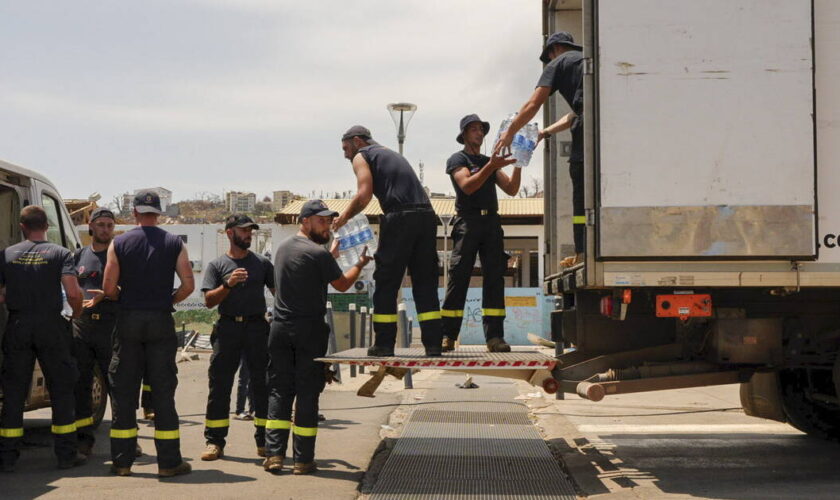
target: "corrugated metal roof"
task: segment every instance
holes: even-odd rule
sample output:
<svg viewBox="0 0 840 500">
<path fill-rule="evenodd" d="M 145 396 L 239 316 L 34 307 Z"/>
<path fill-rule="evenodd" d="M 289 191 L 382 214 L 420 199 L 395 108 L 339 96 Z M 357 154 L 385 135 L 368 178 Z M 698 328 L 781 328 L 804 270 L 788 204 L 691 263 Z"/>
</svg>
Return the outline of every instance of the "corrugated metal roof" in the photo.
<svg viewBox="0 0 840 500">
<path fill-rule="evenodd" d="M 517 217 L 541 217 L 544 212 L 543 198 L 507 198 L 499 200 L 499 212 L 500 216 Z M 455 199 L 448 199 L 432 198 L 431 202 L 434 210 L 437 214 L 454 214 Z M 277 215 L 282 216 L 295 216 L 299 214 L 303 204 L 309 200 L 296 200 L 285 206 Z M 330 209 L 341 213 L 349 206 L 351 199 L 326 199 L 323 200 Z M 377 216 L 382 214 L 379 203 L 374 197 L 362 213 L 368 216 Z"/>
</svg>

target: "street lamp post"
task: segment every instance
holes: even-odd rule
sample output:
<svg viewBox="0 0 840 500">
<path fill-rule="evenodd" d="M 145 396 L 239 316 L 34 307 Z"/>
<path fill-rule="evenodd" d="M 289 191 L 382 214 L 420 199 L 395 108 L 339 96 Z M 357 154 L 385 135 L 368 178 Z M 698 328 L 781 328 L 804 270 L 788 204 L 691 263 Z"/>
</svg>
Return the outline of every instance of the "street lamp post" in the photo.
<svg viewBox="0 0 840 500">
<path fill-rule="evenodd" d="M 411 119 L 417 108 L 415 104 L 404 102 L 399 103 L 391 103 L 386 106 L 394 122 L 397 129 L 398 146 L 399 152 L 402 156 L 406 130 Z"/>
<path fill-rule="evenodd" d="M 448 271 L 449 263 L 448 240 L 448 230 L 449 224 L 453 217 L 451 214 L 440 214 L 438 216 L 441 222 L 443 227 L 444 245 L 443 251 L 444 255 L 444 280 L 443 287 L 445 291 L 448 287 Z"/>
</svg>

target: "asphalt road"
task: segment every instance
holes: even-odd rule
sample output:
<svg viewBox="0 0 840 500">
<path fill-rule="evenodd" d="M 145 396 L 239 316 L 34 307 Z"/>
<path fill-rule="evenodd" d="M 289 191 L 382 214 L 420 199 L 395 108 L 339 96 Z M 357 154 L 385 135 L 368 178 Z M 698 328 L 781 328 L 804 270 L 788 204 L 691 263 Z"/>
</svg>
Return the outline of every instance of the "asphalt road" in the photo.
<svg viewBox="0 0 840 500">
<path fill-rule="evenodd" d="M 840 461 L 840 444 L 810 438 L 788 425 L 746 416 L 740 409 L 738 385 L 613 396 L 596 403 L 569 394 L 565 401 L 556 401 L 553 396 L 528 399 L 545 436 L 562 459 L 581 493 L 599 499 L 654 498 L 785 499 L 836 499 L 840 490 L 840 476 L 837 472 Z M 519 389 L 524 393 L 534 393 L 534 389 L 523 385 Z"/>
<path fill-rule="evenodd" d="M 109 474 L 110 457 L 108 436 L 110 409 L 96 434 L 97 438 L 94 454 L 86 465 L 66 471 L 56 469 L 50 433 L 49 409 L 27 413 L 25 421 L 25 445 L 15 473 L 0 475 L 0 498 L 6 500 L 40 498 L 74 498 L 118 500 L 141 499 L 177 499 L 270 498 L 283 499 L 290 498 L 351 499 L 357 497 L 359 484 L 381 440 L 380 431 L 402 395 L 396 384 L 386 384 L 374 400 L 355 396 L 355 388 L 362 379 L 346 379 L 349 383 L 336 387 L 329 387 L 320 400 L 327 420 L 320 425 L 316 454 L 321 470 L 314 476 L 294 476 L 287 472 L 277 477 L 263 471 L 260 458 L 256 456 L 252 423 L 232 419 L 225 459 L 213 462 L 202 462 L 199 457 L 204 448 L 203 427 L 207 390 L 207 370 L 209 354 L 201 354 L 201 360 L 179 364 L 179 385 L 176 398 L 180 417 L 182 455 L 194 466 L 191 475 L 158 480 L 153 439 L 153 427 L 140 420 L 140 443 L 146 454 L 136 461 L 132 477 L 116 477 Z"/>
</svg>

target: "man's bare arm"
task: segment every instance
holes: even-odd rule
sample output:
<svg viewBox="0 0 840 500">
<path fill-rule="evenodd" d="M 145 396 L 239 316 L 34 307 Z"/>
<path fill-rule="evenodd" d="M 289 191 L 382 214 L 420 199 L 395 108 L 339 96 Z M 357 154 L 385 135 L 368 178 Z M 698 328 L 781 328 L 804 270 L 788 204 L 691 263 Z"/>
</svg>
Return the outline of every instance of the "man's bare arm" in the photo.
<svg viewBox="0 0 840 500">
<path fill-rule="evenodd" d="M 519 191 L 521 183 L 521 168 L 515 167 L 512 176 L 510 177 L 502 171 L 497 172 L 496 181 L 497 184 L 502 190 L 504 192 L 510 196 L 515 196 Z"/>
<path fill-rule="evenodd" d="M 120 275 L 120 265 L 115 250 L 113 242 L 108 246 L 106 265 L 103 277 L 103 290 L 107 298 L 111 300 L 118 300 L 119 290 L 118 284 Z"/>
<path fill-rule="evenodd" d="M 547 100 L 551 92 L 551 87 L 537 87 L 531 96 L 522 107 L 507 130 L 502 135 L 494 148 L 494 153 L 500 153 L 504 148 L 509 148 L 516 133 L 527 123 L 534 117 L 540 108 Z"/>
<path fill-rule="evenodd" d="M 349 289 L 357 280 L 363 268 L 369 263 L 372 258 L 366 254 L 369 248 L 365 247 L 357 263 L 344 272 L 342 276 L 330 283 L 338 291 L 343 292 Z"/>
<path fill-rule="evenodd" d="M 173 295 L 172 300 L 173 305 L 179 303 L 188 297 L 194 291 L 194 275 L 190 263 L 186 246 L 183 245 L 176 264 L 176 273 L 181 281 L 180 285 Z"/>
<path fill-rule="evenodd" d="M 559 132 L 569 129 L 577 116 L 574 112 L 569 112 L 556 122 L 539 131 L 537 143 L 544 139 Z"/>
<path fill-rule="evenodd" d="M 516 159 L 510 158 L 509 154 L 504 156 L 493 155 L 487 163 L 479 171 L 474 174 L 470 173 L 469 169 L 464 166 L 454 171 L 452 175 L 460 189 L 469 196 L 478 190 L 494 172 L 505 166 L 515 163 Z"/>
<path fill-rule="evenodd" d="M 354 172 L 357 179 L 357 192 L 344 212 L 337 217 L 333 223 L 333 230 L 337 230 L 345 224 L 353 217 L 365 209 L 373 197 L 373 180 L 369 165 L 361 153 L 357 153 L 352 162 Z"/>
<path fill-rule="evenodd" d="M 64 288 L 67 301 L 73 310 L 73 318 L 78 318 L 82 311 L 82 300 L 83 302 L 82 292 L 78 284 L 78 278 L 74 275 L 64 274 L 61 278 L 61 282 Z"/>
</svg>

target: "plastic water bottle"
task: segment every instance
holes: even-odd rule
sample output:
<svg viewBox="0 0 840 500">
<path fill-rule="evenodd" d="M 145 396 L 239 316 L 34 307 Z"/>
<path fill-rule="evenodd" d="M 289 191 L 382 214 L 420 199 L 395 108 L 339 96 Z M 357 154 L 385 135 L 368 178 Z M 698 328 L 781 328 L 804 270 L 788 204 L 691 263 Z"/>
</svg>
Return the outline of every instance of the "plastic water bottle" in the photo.
<svg viewBox="0 0 840 500">
<path fill-rule="evenodd" d="M 339 257 L 337 261 L 340 267 L 345 270 L 356 264 L 360 258 L 365 246 L 368 247 L 367 255 L 372 256 L 377 247 L 376 239 L 365 215 L 358 214 L 347 222 L 345 225 L 336 232 L 335 236 L 339 241 Z"/>
<path fill-rule="evenodd" d="M 539 128 L 537 123 L 528 123 L 521 128 L 515 135 L 511 144 L 511 152 L 513 157 L 516 161 L 515 166 L 522 167 L 528 166 L 536 146 L 539 132 Z M 497 134 L 496 143 L 500 138 L 502 133 L 506 131 L 518 113 L 512 113 L 502 123 Z"/>
<path fill-rule="evenodd" d="M 61 290 L 62 304 L 62 308 L 61 315 L 68 319 L 72 318 L 73 310 L 68 301 L 64 287 L 62 284 Z"/>
</svg>

